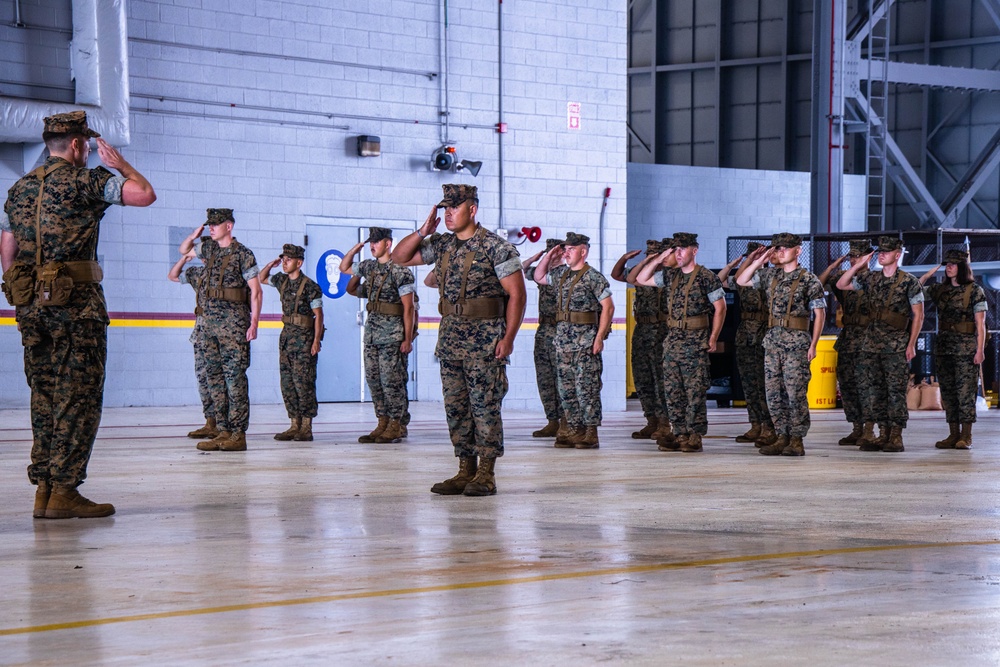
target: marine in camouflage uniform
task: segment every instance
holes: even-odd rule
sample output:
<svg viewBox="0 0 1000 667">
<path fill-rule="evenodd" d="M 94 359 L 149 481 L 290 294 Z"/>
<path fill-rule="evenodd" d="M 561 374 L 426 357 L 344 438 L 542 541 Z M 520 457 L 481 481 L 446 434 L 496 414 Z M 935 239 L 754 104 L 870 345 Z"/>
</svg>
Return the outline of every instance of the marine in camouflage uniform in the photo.
<svg viewBox="0 0 1000 667">
<path fill-rule="evenodd" d="M 291 422 L 290 428 L 273 436 L 278 441 L 313 441 L 312 420 L 318 415 L 318 404 L 316 396 L 317 363 L 323 334 L 322 288 L 300 270 L 305 252 L 304 247 L 285 243 L 278 259 L 268 263 L 259 275 L 260 283 L 272 285 L 280 295 L 283 327 L 279 339 L 279 364 L 281 392 L 288 416 Z M 269 276 L 270 271 L 280 261 L 284 272 Z"/>
<path fill-rule="evenodd" d="M 748 416 L 751 426 L 747 432 L 735 438 L 736 442 L 756 442 L 760 438 L 766 440 L 774 436 L 774 425 L 767 405 L 765 381 L 763 340 L 767 330 L 767 309 L 766 296 L 761 288 L 737 286 L 735 275 L 730 275 L 730 271 L 745 260 L 746 255 L 737 258 L 718 274 L 727 288 L 737 292 L 740 304 L 740 320 L 735 337 L 735 355 L 737 366 L 744 392 Z M 760 243 L 748 242 L 748 254 L 761 247 Z"/>
<path fill-rule="evenodd" d="M 584 449 L 599 448 L 598 427 L 603 419 L 601 398 L 603 363 L 601 353 L 612 322 L 614 309 L 609 283 L 605 277 L 586 263 L 589 250 L 589 237 L 570 231 L 564 243 L 566 264 L 548 270 L 552 255 L 551 251 L 540 262 L 535 273 L 536 283 L 552 285 L 556 289 L 557 319 L 555 343 L 557 362 L 556 370 L 560 403 L 569 431 L 561 436 L 557 432 L 556 447 Z"/>
<path fill-rule="evenodd" d="M 200 304 L 196 304 L 195 312 L 195 322 L 189 341 L 193 345 L 195 371 L 199 394 L 206 422 L 204 426 L 192 431 L 187 434 L 189 438 L 199 439 L 208 438 L 214 438 L 218 433 L 215 417 L 215 413 L 208 384 L 205 355 L 204 326 Z M 168 278 L 173 281 L 190 285 L 195 291 L 203 272 L 203 266 L 193 266 L 183 270 L 183 266 L 193 259 L 194 255 L 193 251 L 181 257 L 168 274 Z"/>
<path fill-rule="evenodd" d="M 696 263 L 698 245 L 697 234 L 678 232 L 673 235 L 673 246 L 642 270 L 638 283 L 650 286 L 649 278 L 656 287 L 664 288 L 663 300 L 667 308 L 666 333 L 663 344 L 663 373 L 669 417 L 676 439 L 663 441 L 659 448 L 664 451 L 702 452 L 702 438 L 708 428 L 706 396 L 711 381 L 708 354 L 715 350 L 726 312 L 725 294 L 721 281 L 714 273 Z M 677 256 L 678 267 L 657 269 L 667 252 Z"/>
<path fill-rule="evenodd" d="M 368 301 L 364 337 L 364 363 L 366 379 L 372 399 L 378 424 L 369 434 L 359 437 L 359 442 L 394 443 L 405 437 L 405 426 L 409 420 L 407 385 L 408 377 L 408 358 L 415 332 L 413 312 L 416 289 L 413 271 L 390 261 L 392 229 L 371 226 L 368 240 L 358 244 L 343 258 L 341 265 L 344 272 L 363 278 Z M 353 259 L 366 243 L 371 243 L 373 258 L 354 264 Z"/>
<path fill-rule="evenodd" d="M 101 282 L 102 272 L 96 261 L 100 223 L 110 205 L 149 206 L 156 198 L 148 181 L 103 140 L 97 140 L 101 161 L 123 174 L 117 177 L 104 167 L 86 168 L 91 139 L 101 136 L 88 128 L 85 111 L 77 111 L 45 117 L 43 139 L 51 153 L 42 166 L 19 179 L 9 190 L 0 227 L 13 238 L 17 251 L 12 265 L 4 272 L 4 291 L 15 310 L 24 349 L 24 371 L 31 394 L 32 449 L 27 478 L 37 486 L 33 517 L 54 519 L 103 517 L 115 513 L 114 505 L 94 503 L 80 495 L 76 488 L 84 482 L 102 411 L 109 320 Z"/>
<path fill-rule="evenodd" d="M 863 274 L 859 271 L 871 258 L 870 252 L 862 261 L 848 269 L 837 281 L 837 288 L 861 291 L 869 310 L 869 321 L 862 344 L 857 377 L 861 391 L 864 420 L 863 432 L 857 443 L 863 451 L 903 452 L 902 430 L 906 428 L 908 417 L 906 398 L 909 376 L 909 362 L 915 354 L 915 344 L 922 325 L 924 294 L 917 278 L 899 268 L 898 261 L 902 253 L 902 240 L 895 237 L 883 236 L 879 239 L 878 260 L 884 269 Z M 876 422 L 880 428 L 879 437 L 875 439 L 873 429 Z"/>
<path fill-rule="evenodd" d="M 253 252 L 230 234 L 235 223 L 232 209 L 209 208 L 206 222 L 212 233 L 195 241 L 204 226 L 200 227 L 181 244 L 180 252 L 185 253 L 195 246 L 197 255 L 206 265 L 197 289 L 198 298 L 203 310 L 208 378 L 219 431 L 215 438 L 198 443 L 197 448 L 203 451 L 245 451 L 250 412 L 247 372 L 250 364 L 250 341 L 256 337 L 262 299 L 257 263 Z"/>
<path fill-rule="evenodd" d="M 826 301 L 822 285 L 816 276 L 797 264 L 802 242 L 798 234 L 780 233 L 772 236 L 772 250 L 766 251 L 762 248 L 751 254 L 751 264 L 737 279 L 738 285 L 764 289 L 768 311 L 768 328 L 763 341 L 765 353 L 765 385 L 768 408 L 774 424 L 775 434 L 773 441 L 761 441 L 760 453 L 766 455 L 802 456 L 804 452 L 803 438 L 807 435 L 811 424 L 807 393 L 811 375 L 810 362 L 815 356 L 817 343 L 825 322 Z M 775 265 L 769 268 L 761 268 L 768 260 Z M 814 316 L 810 333 L 810 315 Z"/>
<path fill-rule="evenodd" d="M 556 435 L 563 417 L 559 396 L 556 369 L 557 359 L 555 347 L 556 323 L 556 301 L 555 288 L 550 285 L 538 285 L 538 323 L 533 342 L 533 355 L 537 387 L 547 422 L 546 426 L 531 433 L 533 437 L 552 437 Z M 537 255 L 534 260 L 562 244 L 562 239 L 546 239 L 546 249 Z M 526 277 L 533 280 L 535 267 L 530 265 L 525 269 Z"/>
<path fill-rule="evenodd" d="M 968 262 L 968 254 L 965 250 L 952 249 L 945 252 L 943 262 L 946 267 L 945 280 L 924 289 L 927 297 L 938 309 L 938 333 L 934 345 L 935 370 L 940 386 L 942 401 L 951 435 L 935 444 L 938 449 L 970 449 L 972 444 L 972 424 L 977 421 L 976 404 L 979 379 L 979 367 L 983 360 L 986 337 L 985 316 L 988 306 L 983 288 L 974 282 Z M 921 278 L 921 283 L 936 271 L 936 267 Z"/>
<path fill-rule="evenodd" d="M 863 341 L 868 322 L 868 310 L 863 294 L 856 291 L 838 289 L 836 283 L 844 272 L 835 270 L 847 258 L 853 264 L 872 251 L 871 243 L 866 239 L 850 240 L 850 249 L 848 255 L 835 261 L 820 278 L 828 290 L 833 293 L 840 307 L 842 328 L 833 347 L 837 352 L 837 380 L 846 420 L 852 424 L 852 432 L 837 442 L 842 446 L 856 445 L 863 432 L 863 415 L 861 395 L 857 376 L 858 360 L 861 355 Z M 868 267 L 862 267 L 859 272 L 866 273 Z"/>
<path fill-rule="evenodd" d="M 444 495 L 491 495 L 496 493 L 494 463 L 504 452 L 501 405 L 508 388 L 506 370 L 515 337 L 523 317 L 525 300 L 523 274 L 517 251 L 509 242 L 488 231 L 474 220 L 478 209 L 478 194 L 476 186 L 447 184 L 443 188 L 444 198 L 431 212 L 419 230 L 403 239 L 392 253 L 393 261 L 403 265 L 434 264 L 439 287 L 441 320 L 435 354 L 439 360 L 446 415 L 455 455 L 459 458 L 459 473 L 454 477 L 433 486 L 431 491 Z M 437 208 L 445 208 L 445 224 L 453 233 L 433 233 L 439 223 Z"/>
</svg>

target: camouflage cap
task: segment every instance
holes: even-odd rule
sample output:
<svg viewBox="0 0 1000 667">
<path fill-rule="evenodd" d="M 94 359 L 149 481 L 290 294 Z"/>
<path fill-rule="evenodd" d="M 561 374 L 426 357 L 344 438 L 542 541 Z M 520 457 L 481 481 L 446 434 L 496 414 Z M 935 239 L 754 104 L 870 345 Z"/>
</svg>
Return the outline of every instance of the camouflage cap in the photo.
<svg viewBox="0 0 1000 667">
<path fill-rule="evenodd" d="M 567 246 L 572 246 L 589 245 L 590 241 L 589 237 L 584 235 L 572 232 L 568 232 L 565 240 L 563 243 Z"/>
<path fill-rule="evenodd" d="M 561 239 L 548 238 L 550 239 L 546 239 L 546 252 L 551 251 L 555 247 L 563 244 L 565 242 Z"/>
<path fill-rule="evenodd" d="M 283 250 L 280 256 L 284 258 L 293 259 L 304 260 L 304 248 L 290 243 L 283 244 Z"/>
<path fill-rule="evenodd" d="M 802 237 L 796 234 L 784 232 L 773 234 L 771 243 L 772 247 L 794 248 L 802 245 Z"/>
<path fill-rule="evenodd" d="M 950 249 L 944 252 L 942 263 L 947 264 L 960 264 L 969 260 L 969 253 L 961 249 Z"/>
<path fill-rule="evenodd" d="M 373 243 L 388 239 L 392 240 L 392 230 L 388 228 L 378 227 L 374 226 L 369 228 L 370 232 L 369 236 L 363 243 Z"/>
<path fill-rule="evenodd" d="M 668 249 L 675 248 L 676 244 L 674 239 L 670 237 L 666 237 L 661 240 L 661 244 L 664 251 Z"/>
<path fill-rule="evenodd" d="M 850 250 L 848 255 L 858 257 L 871 253 L 874 249 L 871 244 L 869 239 L 853 239 L 849 241 Z"/>
<path fill-rule="evenodd" d="M 747 254 L 751 253 L 764 246 L 759 242 L 753 241 L 749 241 L 747 247 Z"/>
<path fill-rule="evenodd" d="M 471 200 L 478 204 L 478 192 L 477 187 L 473 185 L 457 184 L 442 184 L 443 198 L 437 207 L 455 208 L 466 201 Z"/>
<path fill-rule="evenodd" d="M 206 224 L 210 226 L 221 224 L 228 221 L 235 223 L 233 209 L 227 208 L 209 208 L 207 211 L 207 219 Z"/>
<path fill-rule="evenodd" d="M 55 115 L 44 118 L 44 132 L 56 134 L 80 134 L 84 136 L 94 138 L 102 136 L 88 127 L 86 112 L 81 110 L 69 112 Z"/>
<path fill-rule="evenodd" d="M 903 245 L 902 239 L 898 237 L 888 236 L 880 236 L 878 243 L 878 252 L 886 252 L 900 250 Z"/>
<path fill-rule="evenodd" d="M 677 232 L 673 234 L 674 247 L 679 248 L 693 247 L 698 247 L 697 234 L 685 232 Z"/>
<path fill-rule="evenodd" d="M 652 255 L 659 254 L 665 250 L 662 242 L 655 240 L 646 240 L 646 254 Z"/>
</svg>

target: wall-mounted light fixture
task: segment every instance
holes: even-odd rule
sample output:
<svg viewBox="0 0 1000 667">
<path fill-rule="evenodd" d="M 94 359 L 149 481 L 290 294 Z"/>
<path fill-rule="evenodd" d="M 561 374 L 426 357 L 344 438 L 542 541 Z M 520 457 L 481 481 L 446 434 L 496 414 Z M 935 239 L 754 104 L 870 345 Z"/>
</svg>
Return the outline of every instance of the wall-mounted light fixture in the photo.
<svg viewBox="0 0 1000 667">
<path fill-rule="evenodd" d="M 455 146 L 444 145 L 434 151 L 431 157 L 430 168 L 435 171 L 451 171 L 460 172 L 466 170 L 474 177 L 477 176 L 482 166 L 482 161 L 459 160 Z"/>
<path fill-rule="evenodd" d="M 371 135 L 359 135 L 357 141 L 357 146 L 358 156 L 363 157 L 375 157 L 380 156 L 380 137 Z"/>
</svg>

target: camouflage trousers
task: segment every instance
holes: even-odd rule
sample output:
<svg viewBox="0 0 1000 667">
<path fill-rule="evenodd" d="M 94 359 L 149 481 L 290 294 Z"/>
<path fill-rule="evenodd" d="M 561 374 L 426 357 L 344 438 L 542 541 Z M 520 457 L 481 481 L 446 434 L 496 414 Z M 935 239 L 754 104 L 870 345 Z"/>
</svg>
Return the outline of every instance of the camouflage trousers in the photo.
<svg viewBox="0 0 1000 667">
<path fill-rule="evenodd" d="M 246 330 L 230 331 L 219 328 L 220 330 L 205 329 L 205 355 L 208 384 L 216 414 L 218 429 L 225 431 L 246 432 L 249 425 L 250 410 L 248 381 L 246 372 L 250 364 L 250 344 L 246 339 Z"/>
<path fill-rule="evenodd" d="M 864 422 L 863 405 L 858 376 L 858 358 L 860 352 L 838 352 L 836 371 L 837 375 L 837 381 L 846 420 L 853 424 Z"/>
<path fill-rule="evenodd" d="M 905 352 L 891 353 L 882 353 L 862 352 L 857 375 L 858 384 L 862 398 L 864 422 L 884 423 L 905 428 L 908 420 L 908 412 L 906 401 L 909 373 L 909 366 L 905 357 Z"/>
<path fill-rule="evenodd" d="M 979 379 L 979 366 L 973 363 L 973 355 L 940 355 L 935 357 L 935 369 L 940 387 L 942 402 L 948 423 L 973 423 L 977 421 L 976 407 Z"/>
<path fill-rule="evenodd" d="M 194 365 L 199 394 L 203 409 L 203 416 L 207 419 L 216 417 L 208 381 L 206 357 L 205 353 L 204 332 L 197 323 L 189 339 L 193 346 L 194 358 Z"/>
<path fill-rule="evenodd" d="M 19 323 L 24 351 L 24 369 L 27 383 L 31 390 L 31 419 L 33 438 L 28 476 L 31 483 L 48 482 L 53 485 L 75 487 L 83 483 L 101 419 L 107 351 L 107 324 L 94 320 L 62 320 L 55 314 L 43 312 L 36 317 L 22 318 Z"/>
<path fill-rule="evenodd" d="M 811 423 L 807 393 L 811 375 L 810 362 L 808 358 L 808 349 L 794 346 L 773 346 L 766 349 L 764 366 L 766 398 L 768 408 L 776 433 L 783 435 L 805 437 L 810 429 Z"/>
<path fill-rule="evenodd" d="M 762 345 L 736 345 L 735 350 L 735 355 L 746 402 L 748 416 L 751 423 L 760 423 L 774 426 L 768 407 L 766 394 L 764 364 L 764 350 Z"/>
<path fill-rule="evenodd" d="M 576 427 L 601 425 L 603 415 L 601 397 L 603 366 L 602 356 L 593 354 L 591 350 L 561 350 L 557 349 L 558 357 L 557 372 L 559 396 L 563 414 L 569 425 Z"/>
<path fill-rule="evenodd" d="M 405 425 L 409 422 L 407 383 L 408 377 L 408 356 L 400 352 L 400 343 L 392 343 L 385 345 L 364 345 L 364 364 L 366 380 L 377 417 L 387 417 L 391 420 L 399 420 Z"/>
<path fill-rule="evenodd" d="M 284 331 L 279 341 L 279 364 L 281 393 L 289 418 L 315 418 L 318 413 L 318 405 L 316 396 L 317 356 L 311 354 L 311 341 L 307 347 L 285 338 Z"/>
<path fill-rule="evenodd" d="M 554 342 L 556 329 L 555 324 L 539 324 L 534 337 L 534 361 L 537 387 L 547 421 L 557 421 L 563 416 L 558 392 L 556 366 L 557 360 Z"/>
<path fill-rule="evenodd" d="M 508 389 L 506 367 L 499 359 L 481 358 L 440 359 L 440 369 L 445 411 L 450 435 L 456 456 L 496 458 L 503 456 L 504 448 L 501 409 L 503 399 Z"/>
<path fill-rule="evenodd" d="M 668 345 L 666 340 L 663 345 L 663 378 L 668 416 L 676 435 L 695 433 L 706 435 L 708 426 L 706 396 L 711 382 L 708 352 L 700 346 L 696 347 Z"/>
<path fill-rule="evenodd" d="M 662 350 L 664 334 L 660 325 L 654 324 L 637 324 L 632 336 L 631 349 L 631 365 L 633 381 L 645 418 L 658 421 L 667 419 L 667 411 L 664 391 Z"/>
</svg>

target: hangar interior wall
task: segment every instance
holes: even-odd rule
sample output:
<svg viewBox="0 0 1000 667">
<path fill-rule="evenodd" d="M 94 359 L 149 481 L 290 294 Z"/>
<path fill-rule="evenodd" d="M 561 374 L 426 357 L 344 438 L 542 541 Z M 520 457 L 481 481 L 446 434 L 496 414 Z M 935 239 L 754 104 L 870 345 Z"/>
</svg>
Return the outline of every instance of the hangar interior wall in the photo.
<svg viewBox="0 0 1000 667">
<path fill-rule="evenodd" d="M 388 220 L 417 226 L 439 199 L 442 182 L 470 182 L 480 186 L 480 221 L 490 229 L 540 226 L 544 237 L 579 231 L 597 239 L 604 188 L 612 188 L 605 219 L 606 271 L 625 249 L 626 115 L 626 8 L 610 0 L 520 0 L 503 4 L 503 119 L 509 131 L 498 136 L 498 2 L 448 1 L 448 137 L 443 130 L 442 2 L 431 0 L 339 0 L 333 3 L 260 0 L 220 3 L 133 0 L 127 3 L 132 141 L 122 152 L 155 185 L 159 199 L 150 209 L 111 209 L 103 221 L 100 250 L 110 311 L 139 325 L 110 328 L 106 406 L 198 404 L 187 328 L 169 318 L 193 310 L 192 290 L 165 280 L 181 237 L 203 221 L 206 207 L 234 207 L 237 238 L 254 250 L 260 265 L 279 254 L 283 242 L 303 243 L 307 219 L 355 220 L 360 227 Z M 26 407 L 29 393 L 20 378 L 21 349 L 10 311 L 0 310 L 0 364 L 9 371 L 0 387 L 0 407 Z M 277 362 L 278 329 L 268 328 L 253 345 L 250 381 L 252 402 L 280 403 Z M 532 362 L 532 329 L 528 326 L 518 337 L 509 374 L 508 408 L 539 409 Z M 603 396 L 607 410 L 624 409 L 624 331 L 620 326 L 607 342 Z M 440 401 L 433 322 L 417 340 L 418 398 Z M 427 166 L 431 153 L 448 139 L 457 147 L 461 158 L 484 161 L 479 177 L 433 172 Z M 23 172 L 21 146 L 0 145 L 0 184 L 8 188 Z M 382 137 L 381 157 L 357 158 L 354 142 L 361 133 Z M 44 13 L 33 16 L 31 8 L 52 3 L 25 1 L 21 4 L 28 29 L 50 37 Z M 504 220 L 498 219 L 500 138 L 504 161 Z M 580 130 L 568 129 L 567 104 L 580 103 Z M 436 295 L 422 286 L 423 316 L 434 316 Z M 264 314 L 280 313 L 277 294 L 265 287 Z M 528 318 L 536 315 L 536 290 L 529 284 Z M 624 317 L 625 291 L 615 286 L 618 316 Z M 543 243 L 520 245 L 522 256 L 534 254 Z M 336 354 L 336 341 L 327 341 L 324 354 Z M 590 263 L 601 263 L 597 242 Z"/>
</svg>

